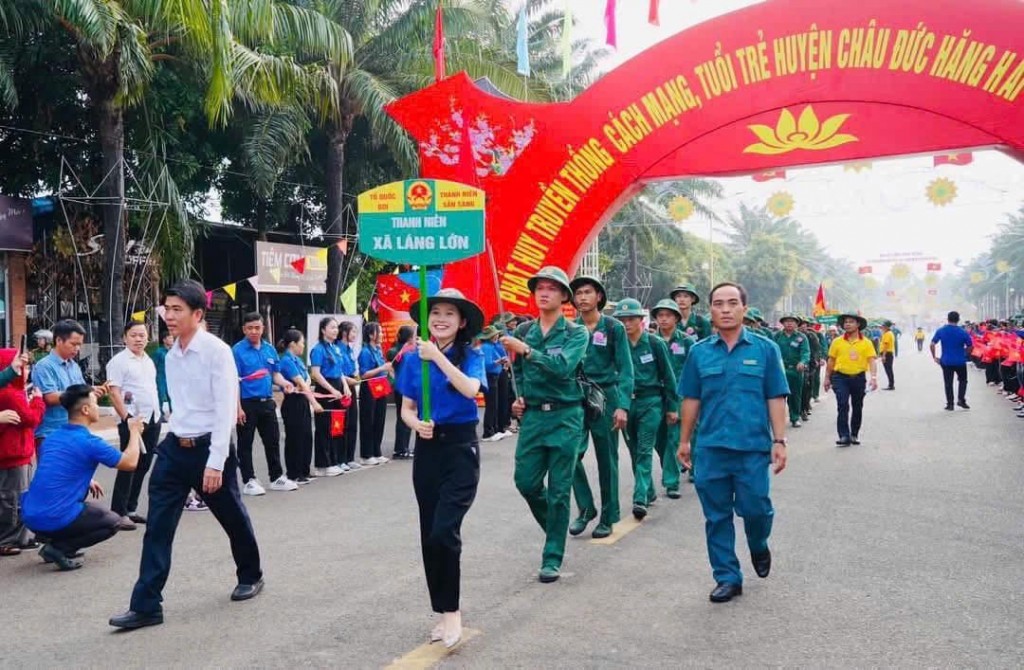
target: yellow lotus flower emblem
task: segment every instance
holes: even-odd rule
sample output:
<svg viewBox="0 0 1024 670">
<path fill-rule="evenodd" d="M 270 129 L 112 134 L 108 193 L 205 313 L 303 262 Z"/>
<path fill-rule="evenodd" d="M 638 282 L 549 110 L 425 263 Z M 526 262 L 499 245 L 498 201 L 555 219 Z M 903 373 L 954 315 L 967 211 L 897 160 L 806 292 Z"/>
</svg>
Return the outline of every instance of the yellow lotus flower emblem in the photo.
<svg viewBox="0 0 1024 670">
<path fill-rule="evenodd" d="M 937 178 L 931 182 L 927 188 L 926 193 L 927 197 L 934 205 L 943 207 L 952 202 L 957 197 L 957 188 L 954 182 L 947 178 Z"/>
<path fill-rule="evenodd" d="M 747 146 L 743 152 L 767 155 L 778 155 L 800 149 L 807 150 L 826 150 L 859 140 L 856 136 L 838 132 L 851 114 L 839 114 L 821 122 L 809 104 L 801 113 L 798 122 L 788 109 L 783 109 L 775 128 L 760 124 L 747 126 L 761 141 Z"/>
<path fill-rule="evenodd" d="M 777 192 L 770 197 L 767 204 L 767 208 L 771 213 L 777 217 L 784 217 L 791 213 L 795 204 L 793 196 L 787 192 Z"/>
<path fill-rule="evenodd" d="M 668 208 L 668 212 L 671 219 L 677 222 L 681 222 L 692 216 L 695 210 L 694 204 L 687 196 L 677 196 L 669 201 Z"/>
</svg>

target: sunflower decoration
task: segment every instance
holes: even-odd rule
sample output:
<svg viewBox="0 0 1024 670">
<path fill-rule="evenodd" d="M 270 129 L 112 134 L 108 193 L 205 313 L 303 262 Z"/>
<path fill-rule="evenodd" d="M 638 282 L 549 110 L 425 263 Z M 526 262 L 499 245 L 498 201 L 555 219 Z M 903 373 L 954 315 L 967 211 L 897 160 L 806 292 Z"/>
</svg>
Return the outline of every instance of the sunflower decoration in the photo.
<svg viewBox="0 0 1024 670">
<path fill-rule="evenodd" d="M 870 290 L 876 290 L 879 286 L 879 282 L 873 277 L 868 276 L 864 276 L 863 282 L 865 287 Z"/>
<path fill-rule="evenodd" d="M 685 196 L 676 196 L 669 201 L 668 206 L 668 212 L 670 217 L 673 221 L 680 222 L 689 218 L 693 215 L 695 208 L 693 201 Z"/>
<path fill-rule="evenodd" d="M 890 272 L 891 276 L 895 279 L 901 280 L 906 279 L 910 276 L 911 272 L 910 267 L 902 262 L 893 266 Z"/>
<path fill-rule="evenodd" d="M 787 192 L 777 192 L 770 197 L 767 204 L 767 208 L 775 217 L 784 217 L 790 214 L 794 207 L 794 200 L 792 195 Z"/>
<path fill-rule="evenodd" d="M 933 273 L 929 273 L 925 276 L 924 281 L 927 286 L 933 286 L 937 285 L 939 280 L 938 276 Z"/>
<path fill-rule="evenodd" d="M 935 206 L 943 207 L 952 202 L 957 197 L 957 188 L 955 184 L 952 180 L 943 177 L 933 180 L 927 188 L 926 193 L 928 200 L 932 202 Z"/>
</svg>

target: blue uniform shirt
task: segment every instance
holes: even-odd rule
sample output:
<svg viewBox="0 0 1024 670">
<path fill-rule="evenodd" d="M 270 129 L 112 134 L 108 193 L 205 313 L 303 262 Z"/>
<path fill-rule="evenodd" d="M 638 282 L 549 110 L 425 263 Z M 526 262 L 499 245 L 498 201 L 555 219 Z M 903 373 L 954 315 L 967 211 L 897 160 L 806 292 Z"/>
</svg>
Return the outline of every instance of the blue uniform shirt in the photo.
<svg viewBox="0 0 1024 670">
<path fill-rule="evenodd" d="M 255 347 L 248 340 L 243 339 L 232 348 L 235 363 L 240 381 L 241 399 L 259 399 L 273 397 L 273 384 L 272 375 L 279 371 L 279 359 L 277 351 L 268 341 L 261 340 L 259 347 Z M 270 374 L 256 379 L 245 379 L 245 377 L 257 372 L 262 369 L 266 369 Z"/>
<path fill-rule="evenodd" d="M 54 350 L 47 355 L 32 367 L 31 379 L 34 386 L 40 390 L 44 395 L 50 393 L 63 393 L 68 387 L 78 384 L 86 384 L 81 369 L 76 361 L 62 359 Z M 43 438 L 67 423 L 68 417 L 67 411 L 60 405 L 51 406 L 47 405 L 42 421 L 35 431 L 36 438 Z"/>
<path fill-rule="evenodd" d="M 699 342 L 690 350 L 679 381 L 678 388 L 680 397 L 700 400 L 700 420 L 696 441 L 700 447 L 714 447 L 745 451 L 770 451 L 773 440 L 767 406 L 768 399 L 788 396 L 789 390 L 779 348 L 774 342 L 753 334 L 744 327 L 732 352 L 717 333 Z"/>
<path fill-rule="evenodd" d="M 295 377 L 299 377 L 308 383 L 310 379 L 304 362 L 290 351 L 286 351 L 281 357 L 279 368 L 283 377 L 289 381 L 293 381 Z"/>
<path fill-rule="evenodd" d="M 368 371 L 383 366 L 385 362 L 384 354 L 381 348 L 367 343 L 362 348 L 359 354 L 358 359 L 359 369 L 363 371 Z M 379 377 L 386 376 L 387 372 L 382 372 L 374 376 Z"/>
<path fill-rule="evenodd" d="M 484 341 L 481 346 L 481 352 L 484 356 L 485 368 L 486 374 L 492 376 L 501 375 L 502 367 L 498 361 L 502 358 L 506 357 L 507 355 L 504 349 L 500 344 L 488 341 Z"/>
<path fill-rule="evenodd" d="M 114 468 L 120 460 L 122 454 L 83 426 L 74 424 L 66 424 L 49 435 L 44 444 L 38 467 L 28 490 L 22 495 L 21 512 L 25 524 L 32 530 L 38 532 L 56 531 L 64 528 L 74 521 L 84 509 L 84 500 L 98 463 Z"/>
<path fill-rule="evenodd" d="M 357 366 L 357 358 L 351 346 L 346 343 L 338 344 L 338 349 L 341 355 L 341 359 L 342 375 L 349 377 L 355 377 L 360 369 Z"/>
<path fill-rule="evenodd" d="M 973 340 L 964 329 L 957 325 L 948 324 L 938 329 L 933 336 L 931 343 L 940 343 L 940 364 L 948 366 L 959 366 L 967 363 L 967 356 L 966 351 L 973 346 Z"/>
<path fill-rule="evenodd" d="M 319 367 L 321 375 L 326 379 L 337 379 L 342 376 L 344 364 L 343 355 L 337 343 L 329 343 L 325 341 L 321 341 L 313 347 L 309 355 L 310 366 Z"/>
<path fill-rule="evenodd" d="M 435 363 L 429 363 L 432 419 L 437 425 L 477 423 L 478 419 L 478 409 L 475 399 L 467 398 L 453 388 L 446 376 Z M 413 351 L 406 354 L 403 358 L 402 367 L 397 380 L 397 389 L 401 395 L 408 397 L 417 403 L 420 418 L 422 418 L 422 384 L 421 361 L 417 352 Z M 487 388 L 487 384 L 483 354 L 466 346 L 465 357 L 459 366 L 460 370 L 469 377 L 481 381 L 481 392 Z M 451 359 L 451 349 L 445 354 Z"/>
</svg>

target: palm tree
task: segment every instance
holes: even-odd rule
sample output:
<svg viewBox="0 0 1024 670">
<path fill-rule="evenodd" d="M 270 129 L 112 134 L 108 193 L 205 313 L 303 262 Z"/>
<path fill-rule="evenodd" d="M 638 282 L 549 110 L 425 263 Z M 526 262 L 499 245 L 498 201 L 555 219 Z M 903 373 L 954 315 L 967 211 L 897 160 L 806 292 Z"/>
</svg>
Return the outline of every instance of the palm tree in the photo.
<svg viewBox="0 0 1024 670">
<path fill-rule="evenodd" d="M 94 114 L 101 155 L 100 165 L 105 264 L 103 292 L 103 313 L 108 326 L 100 331 L 100 361 L 107 360 L 124 318 L 123 306 L 125 195 L 125 111 L 142 101 L 160 60 L 183 59 L 202 71 L 207 85 L 205 109 L 211 123 L 224 124 L 231 115 L 236 100 L 253 109 L 282 104 L 308 83 L 307 73 L 289 56 L 276 55 L 275 48 L 313 54 L 347 66 L 351 51 L 347 36 L 319 13 L 302 7 L 268 0 L 217 0 L 210 3 L 166 0 L 37 0 L 38 7 L 71 38 L 75 46 L 84 94 Z"/>
</svg>

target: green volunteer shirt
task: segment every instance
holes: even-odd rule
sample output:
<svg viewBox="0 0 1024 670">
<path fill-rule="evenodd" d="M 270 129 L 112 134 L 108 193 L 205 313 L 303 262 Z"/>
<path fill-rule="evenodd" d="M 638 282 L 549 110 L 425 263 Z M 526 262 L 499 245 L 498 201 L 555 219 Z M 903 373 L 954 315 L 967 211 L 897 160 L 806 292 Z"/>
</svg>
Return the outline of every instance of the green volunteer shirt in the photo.
<svg viewBox="0 0 1024 670">
<path fill-rule="evenodd" d="M 657 334 L 658 336 L 668 349 L 669 358 L 673 372 L 677 379 L 680 375 L 691 347 L 696 343 L 695 339 L 677 329 L 673 331 L 670 337 L 666 338 L 659 330 Z"/>
<path fill-rule="evenodd" d="M 710 336 L 712 332 L 711 322 L 705 317 L 691 311 L 689 318 L 685 323 L 680 323 L 679 330 L 687 335 L 692 337 L 696 340 L 700 340 Z"/>
<path fill-rule="evenodd" d="M 584 327 L 580 327 L 561 316 L 545 336 L 542 332 L 538 319 L 516 329 L 516 336 L 533 349 L 529 356 L 516 355 L 513 368 L 519 392 L 529 406 L 545 403 L 564 403 L 583 402 L 582 390 L 576 378 L 576 369 L 583 360 L 588 344 L 588 330 Z"/>
<path fill-rule="evenodd" d="M 634 370 L 625 329 L 621 322 L 602 314 L 593 332 L 588 330 L 581 317 L 575 321 L 589 333 L 589 342 L 584 359 L 584 372 L 590 380 L 598 384 L 606 391 L 609 412 L 621 409 L 629 411 L 634 387 Z"/>
<path fill-rule="evenodd" d="M 661 399 L 665 411 L 678 411 L 680 400 L 677 389 L 676 377 L 669 359 L 669 350 L 662 339 L 644 332 L 635 345 L 630 342 L 630 350 L 634 371 L 634 398 L 639 399 L 657 397 Z"/>
<path fill-rule="evenodd" d="M 775 343 L 779 346 L 781 353 L 784 366 L 788 368 L 795 368 L 798 364 L 802 363 L 806 366 L 810 361 L 810 347 L 807 335 L 796 330 L 792 335 L 788 335 L 783 331 L 779 331 L 774 338 Z"/>
<path fill-rule="evenodd" d="M 805 331 L 808 341 L 810 349 L 810 362 L 815 365 L 822 360 L 822 344 L 818 334 L 813 331 Z"/>
</svg>

